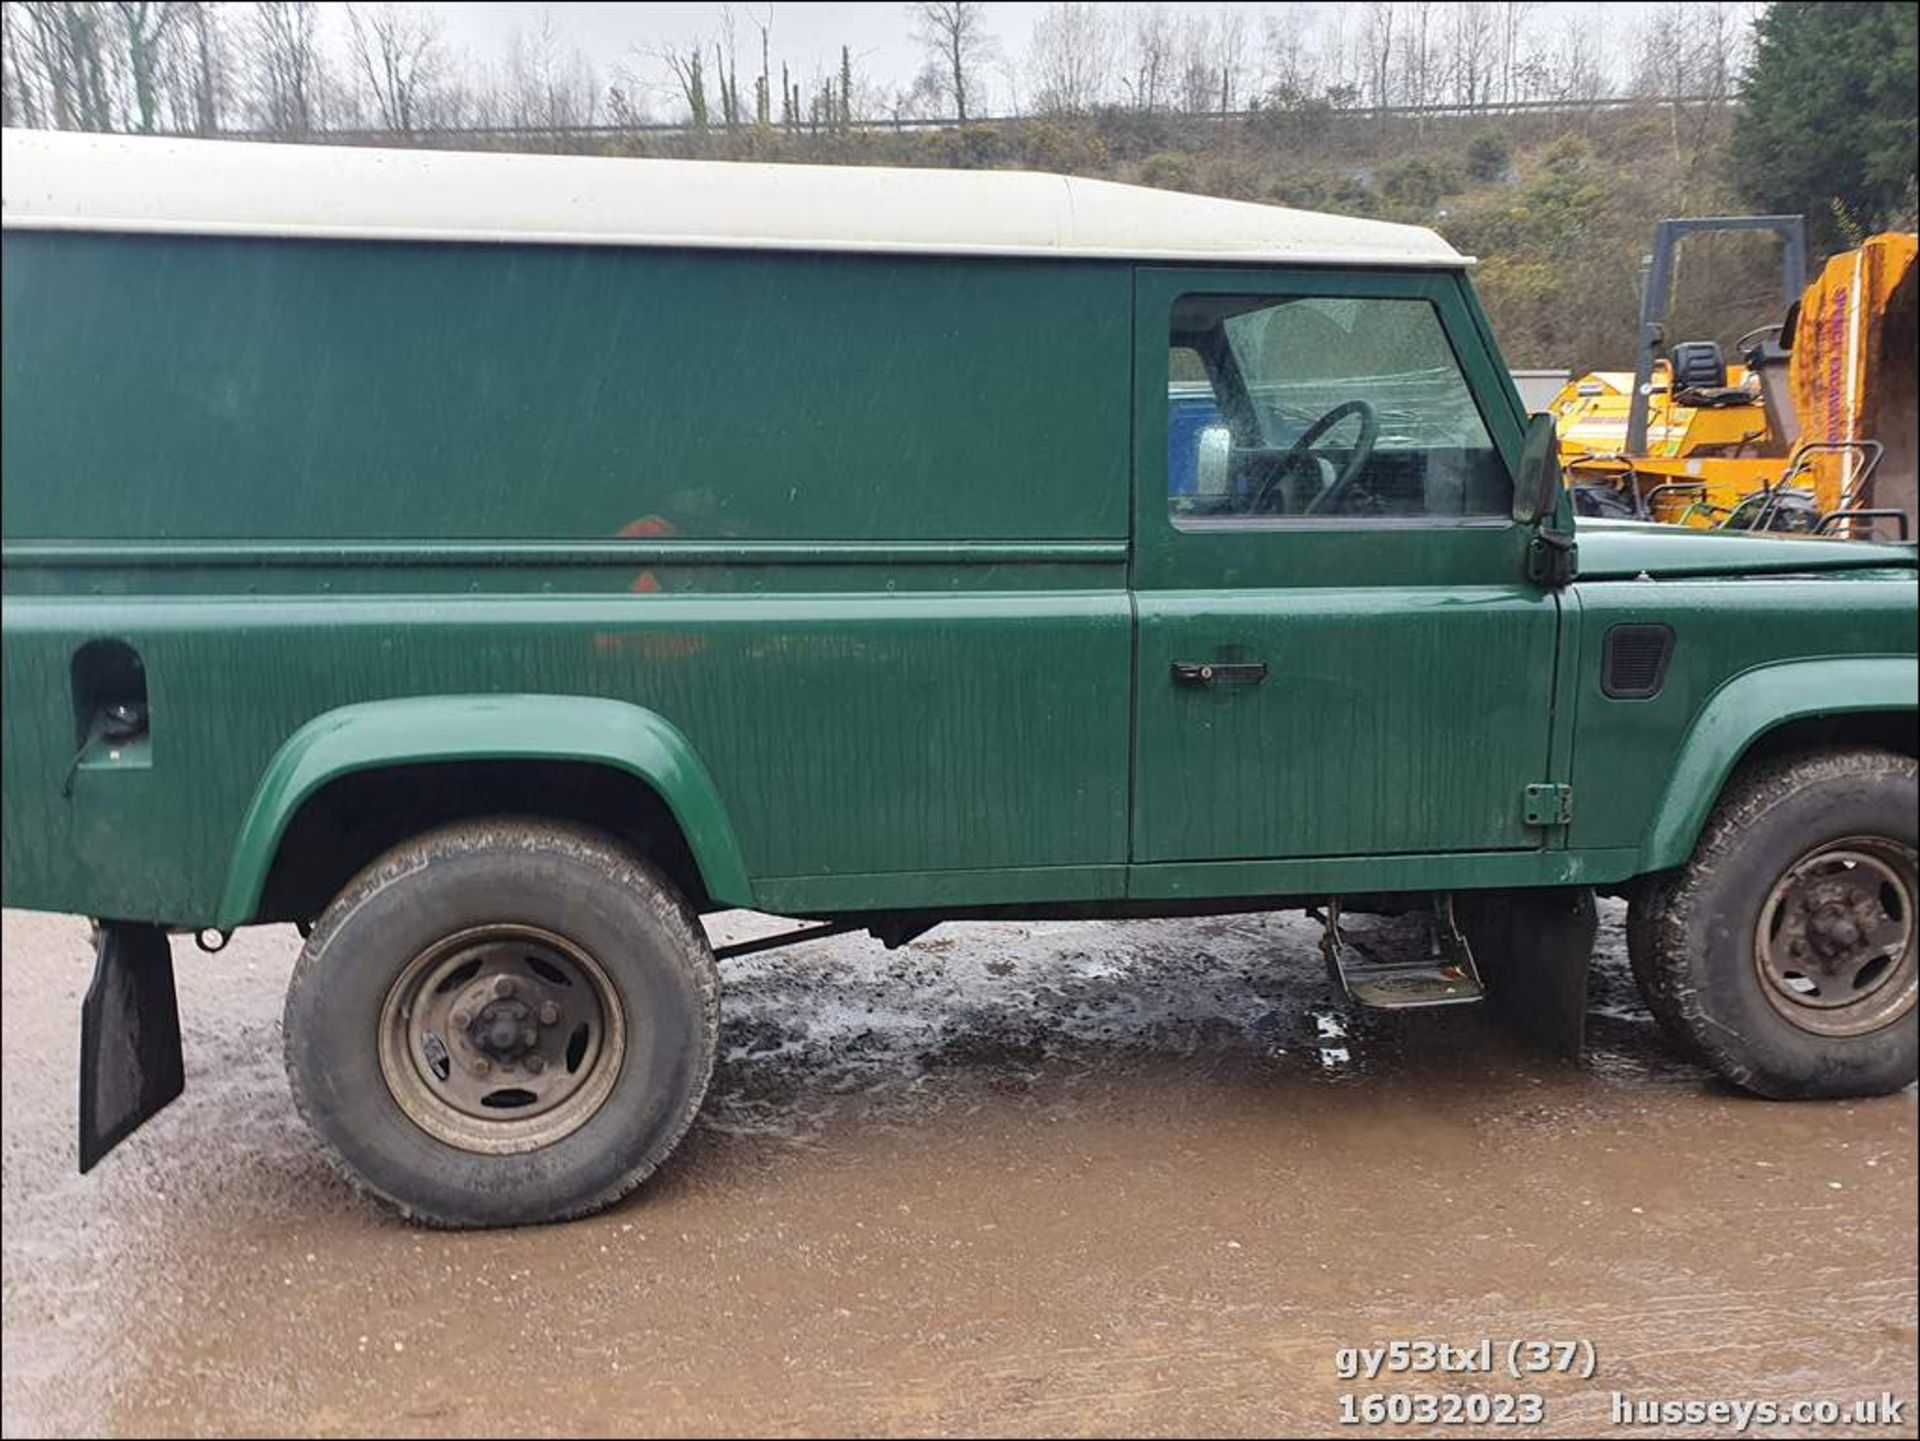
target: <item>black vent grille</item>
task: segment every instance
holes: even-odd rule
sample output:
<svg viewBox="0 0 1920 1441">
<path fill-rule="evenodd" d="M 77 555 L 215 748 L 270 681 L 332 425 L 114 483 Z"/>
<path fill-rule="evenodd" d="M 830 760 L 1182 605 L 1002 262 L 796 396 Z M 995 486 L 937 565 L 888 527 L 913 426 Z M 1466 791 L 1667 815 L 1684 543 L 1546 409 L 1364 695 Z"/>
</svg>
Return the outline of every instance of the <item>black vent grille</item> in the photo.
<svg viewBox="0 0 1920 1441">
<path fill-rule="evenodd" d="M 1607 632 L 1604 650 L 1602 684 L 1607 697 L 1622 699 L 1647 699 L 1656 696 L 1663 687 L 1674 642 L 1673 632 L 1668 625 L 1656 623 L 1616 625 Z"/>
</svg>

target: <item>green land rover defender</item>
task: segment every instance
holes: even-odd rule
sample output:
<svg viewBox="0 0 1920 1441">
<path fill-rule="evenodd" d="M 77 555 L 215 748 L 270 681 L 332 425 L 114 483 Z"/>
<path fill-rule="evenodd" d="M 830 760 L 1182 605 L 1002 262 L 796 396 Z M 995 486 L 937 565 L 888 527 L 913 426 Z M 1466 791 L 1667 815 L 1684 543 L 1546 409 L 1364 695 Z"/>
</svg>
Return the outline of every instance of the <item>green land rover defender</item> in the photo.
<svg viewBox="0 0 1920 1441">
<path fill-rule="evenodd" d="M 1598 891 L 1629 897 L 1632 963 L 1656 1017 L 1732 1082 L 1769 1098 L 1871 1094 L 1912 1083 L 1916 1067 L 1916 554 L 1911 546 L 1573 521 L 1546 420 L 1528 421 L 1458 254 L 1430 231 L 1050 176 L 362 150 L 8 133 L 4 148 L 4 903 L 96 918 L 97 970 L 83 1009 L 80 1160 L 87 1167 L 180 1091 L 183 1070 L 168 934 L 294 922 L 306 937 L 285 1008 L 285 1055 L 300 1110 L 354 1180 L 423 1221 L 488 1226 L 585 1214 L 641 1183 L 688 1129 L 715 1063 L 719 978 L 700 914 L 739 906 L 901 943 L 953 917 L 1125 917 L 1324 907 L 1327 960 L 1354 1000 L 1386 1006 L 1486 1002 L 1559 1049 L 1578 1048 Z M 1432 945 L 1394 960 L 1352 946 L 1343 913 L 1406 913 Z"/>
</svg>

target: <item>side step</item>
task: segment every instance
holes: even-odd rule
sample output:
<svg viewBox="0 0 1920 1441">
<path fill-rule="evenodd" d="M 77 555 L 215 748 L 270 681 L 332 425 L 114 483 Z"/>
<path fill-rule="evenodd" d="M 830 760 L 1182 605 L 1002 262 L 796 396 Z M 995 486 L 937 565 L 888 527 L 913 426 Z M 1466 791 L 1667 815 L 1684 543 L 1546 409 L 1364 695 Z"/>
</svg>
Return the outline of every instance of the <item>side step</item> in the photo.
<svg viewBox="0 0 1920 1441">
<path fill-rule="evenodd" d="M 1436 896 L 1430 924 L 1428 956 L 1417 960 L 1386 960 L 1376 956 L 1340 930 L 1340 901 L 1330 897 L 1322 920 L 1325 928 L 1321 946 L 1334 982 L 1356 1003 L 1383 1009 L 1403 1009 L 1465 1004 L 1480 1001 L 1486 992 L 1469 947 L 1456 922 L 1450 895 Z"/>
</svg>

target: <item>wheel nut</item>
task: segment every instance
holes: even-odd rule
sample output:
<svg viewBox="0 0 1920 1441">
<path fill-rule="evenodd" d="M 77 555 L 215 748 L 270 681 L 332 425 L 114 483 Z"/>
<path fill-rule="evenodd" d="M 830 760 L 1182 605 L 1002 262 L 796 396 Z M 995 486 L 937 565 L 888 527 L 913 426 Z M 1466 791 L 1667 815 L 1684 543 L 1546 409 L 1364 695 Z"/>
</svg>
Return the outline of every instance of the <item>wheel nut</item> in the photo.
<svg viewBox="0 0 1920 1441">
<path fill-rule="evenodd" d="M 546 1063 L 544 1057 L 536 1053 L 525 1058 L 525 1066 L 530 1074 L 538 1075 L 544 1071 Z"/>
<path fill-rule="evenodd" d="M 467 1010 L 455 1010 L 452 1014 L 451 1019 L 452 1025 L 456 1030 L 465 1031 L 470 1027 L 472 1016 Z"/>
<path fill-rule="evenodd" d="M 515 993 L 516 987 L 515 978 L 509 975 L 501 975 L 495 980 L 493 988 L 495 996 L 501 998 L 511 997 Z"/>
<path fill-rule="evenodd" d="M 490 1073 L 492 1068 L 491 1063 L 485 1056 L 474 1058 L 473 1069 L 476 1074 L 484 1076 Z"/>
<path fill-rule="evenodd" d="M 560 1018 L 561 1008 L 557 1002 L 549 1000 L 540 1005 L 539 1018 L 542 1025 L 551 1026 L 557 1023 Z"/>
</svg>

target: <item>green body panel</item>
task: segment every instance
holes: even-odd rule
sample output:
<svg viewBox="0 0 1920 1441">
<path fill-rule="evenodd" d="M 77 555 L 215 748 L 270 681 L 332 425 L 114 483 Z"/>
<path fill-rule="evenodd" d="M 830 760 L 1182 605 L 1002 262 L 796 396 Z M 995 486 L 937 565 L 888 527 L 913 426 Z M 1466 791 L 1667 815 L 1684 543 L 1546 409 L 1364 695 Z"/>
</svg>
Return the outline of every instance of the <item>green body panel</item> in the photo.
<svg viewBox="0 0 1920 1441">
<path fill-rule="evenodd" d="M 1549 736 L 1558 609 L 1552 596 L 1496 585 L 1413 588 L 1383 584 L 1374 587 L 1160 592 L 1141 596 L 1139 710 L 1134 855 L 1145 862 L 1466 851 L 1538 847 L 1545 837 L 1522 822 L 1522 788 L 1549 778 Z M 1257 687 L 1195 688 L 1170 679 L 1174 661 L 1216 662 L 1249 657 L 1265 659 L 1271 676 Z"/>
<path fill-rule="evenodd" d="M 1121 265 L 541 246 L 452 245 L 12 232 L 4 235 L 5 427 L 0 463 L 8 539 L 324 541 L 401 539 L 543 541 L 641 535 L 720 540 L 1124 540 L 1130 268 Z"/>
<path fill-rule="evenodd" d="M 1916 707 L 1914 574 L 1851 572 L 1744 579 L 1727 577 L 1580 583 L 1572 589 L 1587 655 L 1573 692 L 1575 812 L 1568 839 L 1574 847 L 1634 847 L 1641 853 L 1635 872 L 1675 865 L 1687 855 L 1727 774 L 1752 742 L 1781 723 L 1819 716 L 1871 713 L 1908 716 L 1908 737 Z M 1673 627 L 1673 651 L 1662 691 L 1651 700 L 1610 699 L 1602 689 L 1600 663 L 1606 633 L 1614 624 L 1656 622 Z M 1755 537 L 1748 543 L 1762 549 L 1777 542 Z"/>
<path fill-rule="evenodd" d="M 1108 866 L 1065 866 L 921 872 L 904 871 L 826 876 L 771 877 L 755 881 L 756 905 L 772 912 L 795 915 L 820 915 L 869 910 L 958 910 L 989 907 L 1116 902 L 1125 897 L 1129 867 L 1117 864 Z"/>
<path fill-rule="evenodd" d="M 322 714 L 299 729 L 274 755 L 240 825 L 214 923 L 228 929 L 253 916 L 282 835 L 301 804 L 332 780 L 363 770 L 428 762 L 557 759 L 591 762 L 629 773 L 646 783 L 668 804 L 715 900 L 731 905 L 752 905 L 753 895 L 739 846 L 712 779 L 684 736 L 657 714 L 622 702 L 583 697 L 502 694 L 491 696 L 433 696 L 351 705 Z"/>
<path fill-rule="evenodd" d="M 288 818 L 330 776 L 441 759 L 579 758 L 639 776 L 672 806 L 714 900 L 797 914 L 1068 905 L 1144 908 L 1352 891 L 1614 883 L 1672 860 L 1750 738 L 1790 715 L 1913 708 L 1914 550 L 1582 527 L 1584 581 L 1556 594 L 1526 580 L 1527 530 L 1504 521 L 1181 534 L 1166 519 L 1166 302 L 1184 290 L 1416 296 L 1432 301 L 1507 465 L 1519 457 L 1521 409 L 1463 276 L 1421 273 L 1192 269 L 1080 262 L 7 233 L 4 276 L 0 713 L 6 903 L 188 927 L 247 921 Z M 151 735 L 119 748 L 89 741 L 74 656 L 94 640 L 123 641 L 143 662 Z M 1623 619 L 1664 619 L 1678 636 L 1667 688 L 1652 702 L 1609 701 L 1598 686 L 1605 629 Z M 1273 667 L 1257 694 L 1175 692 L 1169 665 L 1249 652 Z M 1572 784 L 1571 825 L 1527 827 L 1524 786 Z"/>
<path fill-rule="evenodd" d="M 1816 714 L 1914 713 L 1915 588 L 1912 571 L 1897 581 L 1843 572 L 1828 576 L 1581 582 L 1572 588 L 1585 657 L 1572 696 L 1575 711 L 1572 780 L 1576 797 L 1568 842 L 1575 848 L 1636 848 L 1644 855 L 1643 871 L 1682 859 L 1731 764 L 1749 741 L 1782 722 Z M 1661 692 L 1650 700 L 1609 699 L 1600 684 L 1605 634 L 1615 624 L 1657 622 L 1673 627 L 1673 652 Z M 1709 708 L 1718 708 L 1720 719 L 1707 725 Z"/>
<path fill-rule="evenodd" d="M 1648 522 L 1584 520 L 1579 524 L 1580 574 L 1584 580 L 1631 579 L 1644 573 L 1654 576 L 1764 575 L 1863 570 L 1914 564 L 1914 546 L 1758 533 L 1699 530 Z"/>
<path fill-rule="evenodd" d="M 1116 574 L 1112 588 L 1074 591 L 678 594 L 669 568 L 657 594 L 519 595 L 7 599 L 7 744 L 4 751 L 8 891 L 20 904 L 210 924 L 259 782 L 282 747 L 316 716 L 378 700 L 523 692 L 596 697 L 643 708 L 686 736 L 724 805 L 752 878 L 1123 863 L 1131 616 Z M 145 659 L 152 716 L 151 768 L 82 771 L 68 798 L 58 788 L 76 733 L 65 677 L 73 648 L 94 635 L 126 639 Z M 402 760 L 438 743 L 430 736 L 406 746 Z"/>
<path fill-rule="evenodd" d="M 1912 657 L 1849 657 L 1772 664 L 1737 676 L 1714 694 L 1693 724 L 1664 791 L 1640 864 L 1649 871 L 1679 865 L 1690 854 L 1714 799 L 1742 754 L 1769 730 L 1793 720 L 1852 713 L 1912 711 L 1920 685 L 1920 666 Z"/>
</svg>

